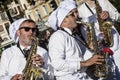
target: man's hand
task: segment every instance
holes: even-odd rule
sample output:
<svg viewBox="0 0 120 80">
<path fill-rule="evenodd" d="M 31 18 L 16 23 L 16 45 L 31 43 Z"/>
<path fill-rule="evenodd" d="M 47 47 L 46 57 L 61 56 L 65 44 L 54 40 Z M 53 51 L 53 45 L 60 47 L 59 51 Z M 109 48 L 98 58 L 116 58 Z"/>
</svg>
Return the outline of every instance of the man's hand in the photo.
<svg viewBox="0 0 120 80">
<path fill-rule="evenodd" d="M 108 18 L 109 17 L 109 13 L 106 11 L 102 11 L 102 13 L 100 13 L 100 18 L 104 20 Z"/>
<path fill-rule="evenodd" d="M 44 61 L 42 57 L 39 55 L 37 54 L 32 57 L 33 63 L 35 63 L 40 67 L 42 67 L 44 65 Z"/>
<path fill-rule="evenodd" d="M 104 62 L 104 57 L 99 55 L 95 55 L 93 56 L 89 59 L 85 61 L 81 61 L 80 64 L 81 62 L 81 67 L 86 67 L 96 64 L 102 64 L 103 60 Z"/>
<path fill-rule="evenodd" d="M 14 75 L 11 79 L 12 80 L 23 80 L 23 78 L 22 74 L 18 74 Z"/>
</svg>

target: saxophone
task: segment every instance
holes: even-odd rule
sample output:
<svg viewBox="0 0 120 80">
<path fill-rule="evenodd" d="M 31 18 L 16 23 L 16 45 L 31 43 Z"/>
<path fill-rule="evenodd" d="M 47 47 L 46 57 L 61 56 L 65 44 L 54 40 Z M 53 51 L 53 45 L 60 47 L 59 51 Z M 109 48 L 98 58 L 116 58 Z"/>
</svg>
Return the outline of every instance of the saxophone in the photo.
<svg viewBox="0 0 120 80">
<path fill-rule="evenodd" d="M 34 65 L 33 62 L 31 58 L 32 58 L 32 56 L 36 54 L 37 49 L 37 45 L 38 41 L 36 37 L 32 37 L 31 40 L 32 38 L 32 45 L 29 52 L 29 55 L 26 62 L 27 62 L 23 71 L 23 77 L 24 79 L 22 80 L 37 80 L 39 78 L 42 80 L 44 80 L 43 76 L 43 72 L 41 68 L 37 67 L 35 63 Z"/>
<path fill-rule="evenodd" d="M 94 53 L 94 55 L 100 55 L 104 56 L 104 60 L 101 65 L 97 65 L 97 64 L 94 65 L 89 67 L 89 70 L 94 74 L 90 77 L 94 76 L 98 78 L 106 79 L 108 77 L 110 69 L 109 63 L 108 59 L 109 61 L 109 55 L 107 58 L 105 54 L 103 54 L 100 48 L 101 45 L 98 45 L 98 42 L 97 37 L 95 31 L 94 25 L 93 23 L 89 23 L 77 21 L 77 23 L 85 25 L 86 29 L 86 33 L 87 39 L 88 40 L 87 43 L 89 46 L 92 42 L 93 49 L 92 50 Z M 113 45 L 113 39 L 111 34 L 111 30 L 112 24 L 110 21 L 105 21 L 101 19 L 99 14 L 103 11 L 102 10 L 97 0 L 95 0 L 96 6 L 96 10 L 99 26 L 99 28 L 102 33 L 103 37 L 102 45 L 105 47 L 109 47 Z"/>
<path fill-rule="evenodd" d="M 95 24 L 86 22 L 78 21 L 76 23 L 84 25 L 86 29 L 87 42 L 88 46 L 92 43 L 93 48 L 91 49 L 92 48 L 88 48 L 96 54 L 93 55 L 102 55 L 104 56 L 104 63 L 103 61 L 102 65 L 98 65 L 96 64 L 94 65 L 89 67 L 88 70 L 92 73 L 93 73 L 93 75 L 91 74 L 89 75 L 88 73 L 89 76 L 93 77 L 94 76 L 100 78 L 106 79 L 108 77 L 109 73 L 109 69 L 110 69 L 108 65 L 108 59 L 105 58 L 105 55 L 102 54 L 102 52 L 99 45 L 98 44 L 97 37 L 95 31 L 94 25 Z"/>
<path fill-rule="evenodd" d="M 105 59 L 110 57 L 107 57 L 104 55 L 103 54 L 101 50 L 99 44 L 98 46 L 97 36 L 96 35 L 94 26 L 92 24 L 91 29 L 92 34 L 91 32 L 92 38 L 91 42 L 92 41 L 94 55 L 100 55 L 104 56 L 104 61 L 103 61 L 101 65 L 96 64 L 90 67 L 91 71 L 94 75 L 94 76 L 99 78 L 106 79 L 108 77 L 109 73 L 110 69 L 109 71 L 110 68 L 108 64 L 108 59 Z"/>
<path fill-rule="evenodd" d="M 109 20 L 106 21 L 101 19 L 100 17 L 100 13 L 102 13 L 102 9 L 99 4 L 97 0 L 95 0 L 96 8 L 96 12 L 99 26 L 100 31 L 101 31 L 103 36 L 101 37 L 103 37 L 102 44 L 104 47 L 109 47 L 113 46 L 113 38 L 111 32 L 112 28 L 111 30 L 112 26 L 112 22 L 108 21 Z"/>
<path fill-rule="evenodd" d="M 88 44 L 86 44 L 89 49 L 91 48 L 89 47 L 92 41 L 92 35 L 90 35 L 91 33 L 91 24 L 88 22 L 84 22 L 78 19 L 76 22 L 77 24 L 84 25 L 86 29 L 86 34 L 87 36 L 86 39 L 87 37 L 86 41 L 87 39 L 86 43 Z"/>
</svg>

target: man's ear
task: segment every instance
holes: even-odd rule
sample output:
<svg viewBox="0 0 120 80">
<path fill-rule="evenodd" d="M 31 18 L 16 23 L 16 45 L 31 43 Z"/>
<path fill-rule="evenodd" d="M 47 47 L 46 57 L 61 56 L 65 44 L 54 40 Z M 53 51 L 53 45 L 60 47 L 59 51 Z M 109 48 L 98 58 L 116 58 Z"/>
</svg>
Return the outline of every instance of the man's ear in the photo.
<svg viewBox="0 0 120 80">
<path fill-rule="evenodd" d="M 20 35 L 20 30 L 17 30 L 16 33 L 19 37 Z"/>
</svg>

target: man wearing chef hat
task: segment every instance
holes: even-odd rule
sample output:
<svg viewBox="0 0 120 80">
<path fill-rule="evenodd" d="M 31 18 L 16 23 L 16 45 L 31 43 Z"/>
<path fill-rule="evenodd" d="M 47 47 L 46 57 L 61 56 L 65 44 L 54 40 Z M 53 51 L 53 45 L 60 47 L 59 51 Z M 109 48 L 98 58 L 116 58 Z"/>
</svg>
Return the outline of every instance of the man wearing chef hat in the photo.
<svg viewBox="0 0 120 80">
<path fill-rule="evenodd" d="M 23 76 L 22 74 L 23 70 L 25 67 L 27 58 L 29 54 L 25 53 L 24 50 L 24 49 L 29 50 L 31 46 L 32 42 L 31 37 L 36 35 L 36 31 L 37 29 L 34 21 L 30 19 L 22 18 L 20 19 L 19 19 L 12 23 L 9 28 L 9 32 L 11 39 L 17 44 L 13 46 L 4 50 L 1 57 L 0 66 L 0 80 L 22 80 Z M 39 67 L 44 67 L 42 68 L 47 69 L 46 63 L 48 58 L 47 53 L 48 52 L 44 49 L 40 47 L 37 47 L 37 54 L 33 56 L 33 60 L 38 66 Z"/>
<path fill-rule="evenodd" d="M 87 67 L 92 65 L 95 64 L 100 64 L 102 63 L 98 61 L 103 61 L 103 57 L 98 55 L 92 56 L 94 57 L 87 59 L 89 60 L 84 60 L 84 58 L 78 42 L 77 42 L 75 38 L 72 34 L 72 31 L 76 28 L 77 24 L 76 21 L 76 17 L 74 13 L 75 12 L 71 12 L 77 7 L 75 5 L 71 6 L 70 2 L 68 7 L 67 5 L 61 3 L 59 7 L 49 16 L 48 22 L 51 26 L 53 28 L 57 30 L 57 31 L 53 33 L 54 34 L 50 37 L 49 46 L 49 55 L 51 60 L 51 64 L 54 70 L 54 74 L 56 78 L 56 80 L 92 80 L 85 72 Z"/>
</svg>

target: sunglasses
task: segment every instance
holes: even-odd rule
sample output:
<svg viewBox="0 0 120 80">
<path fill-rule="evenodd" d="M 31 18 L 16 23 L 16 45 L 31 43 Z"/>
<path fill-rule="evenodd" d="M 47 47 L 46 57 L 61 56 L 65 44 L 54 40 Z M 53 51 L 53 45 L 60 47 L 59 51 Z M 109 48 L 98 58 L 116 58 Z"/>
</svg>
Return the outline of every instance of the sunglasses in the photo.
<svg viewBox="0 0 120 80">
<path fill-rule="evenodd" d="M 37 30 L 37 28 L 33 28 L 27 27 L 20 27 L 19 30 L 22 29 L 23 29 L 27 32 L 31 30 L 32 30 L 32 32 L 38 31 Z"/>
</svg>

